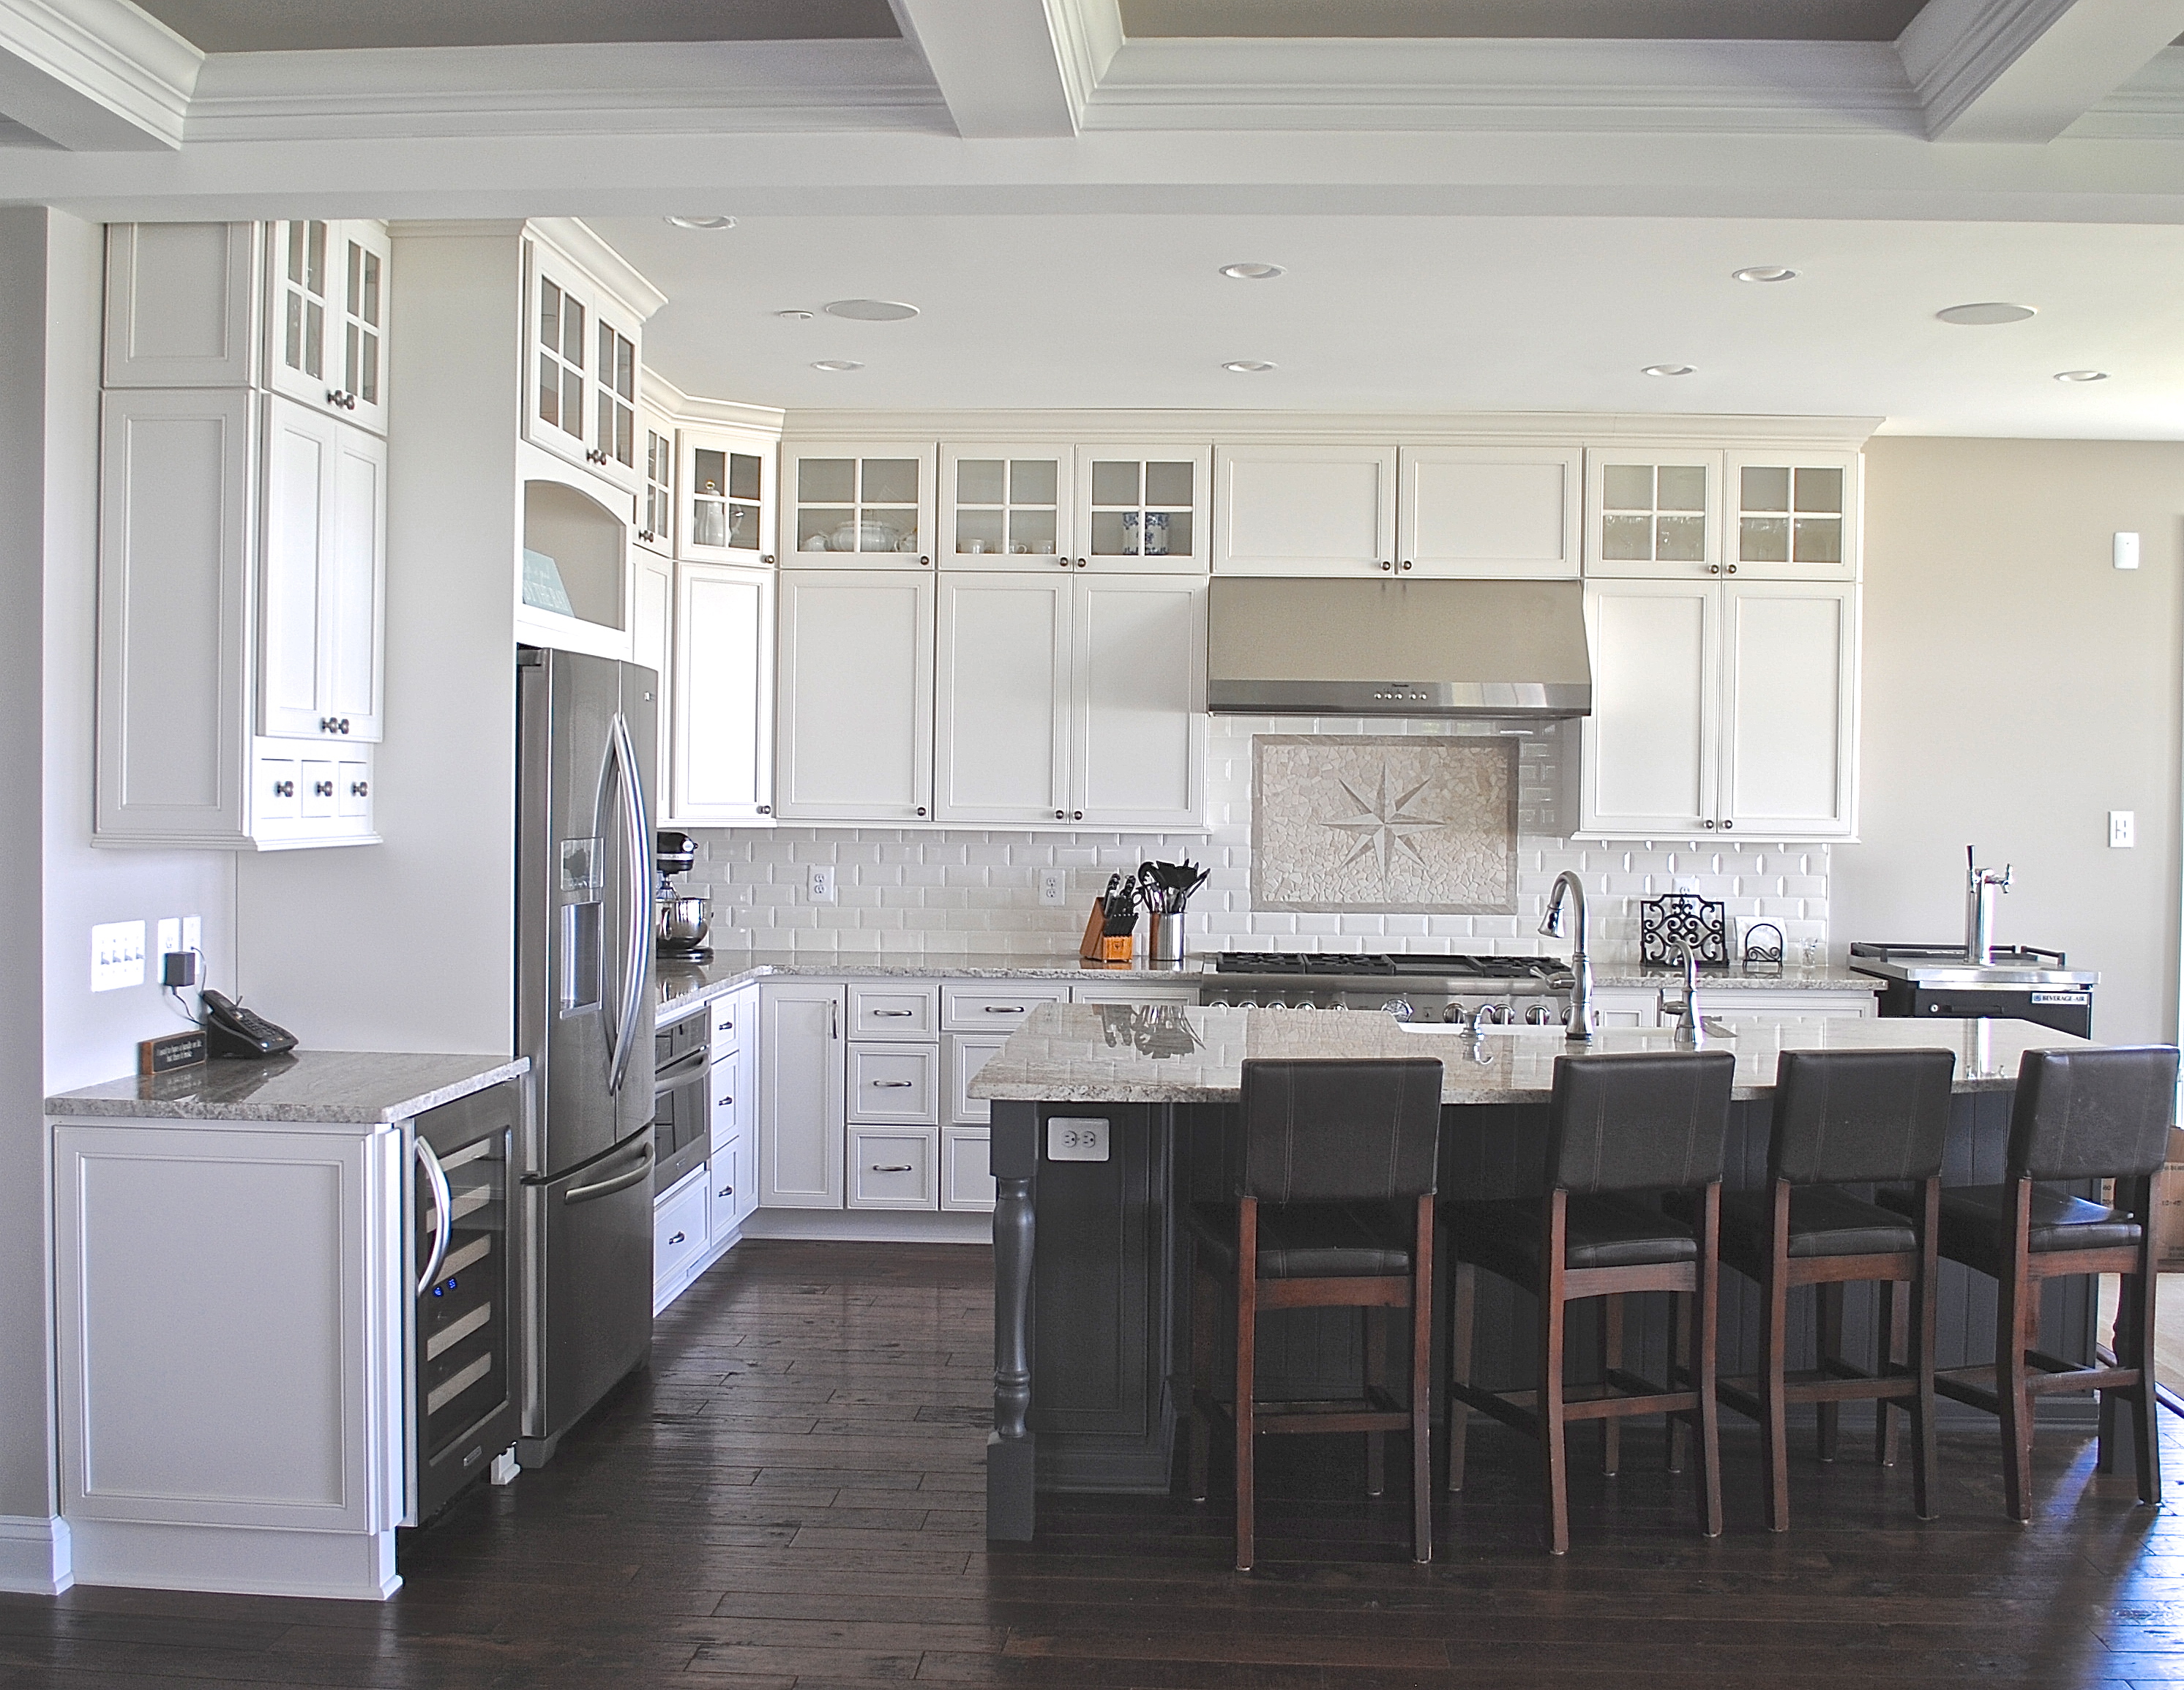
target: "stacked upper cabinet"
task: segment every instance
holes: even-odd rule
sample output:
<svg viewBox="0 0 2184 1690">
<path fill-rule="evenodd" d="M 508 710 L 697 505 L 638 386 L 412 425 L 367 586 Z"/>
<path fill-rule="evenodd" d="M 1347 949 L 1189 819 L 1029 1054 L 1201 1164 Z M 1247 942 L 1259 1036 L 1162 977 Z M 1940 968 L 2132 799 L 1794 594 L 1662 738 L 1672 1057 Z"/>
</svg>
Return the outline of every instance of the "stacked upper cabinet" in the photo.
<svg viewBox="0 0 2184 1690">
<path fill-rule="evenodd" d="M 1749 838 L 1763 842 L 1841 841 L 1855 838 L 1859 614 L 1857 453 L 1818 449 L 1710 451 L 1632 443 L 1589 453 L 1587 621 L 1595 678 L 1593 711 L 1584 723 L 1579 834 L 1590 838 Z"/>
<path fill-rule="evenodd" d="M 374 747 L 384 733 L 387 352 L 391 329 L 387 239 L 377 224 L 304 220 L 298 223 L 121 225 L 109 226 L 101 479 L 96 836 L 102 843 L 270 848 L 374 843 Z"/>
</svg>

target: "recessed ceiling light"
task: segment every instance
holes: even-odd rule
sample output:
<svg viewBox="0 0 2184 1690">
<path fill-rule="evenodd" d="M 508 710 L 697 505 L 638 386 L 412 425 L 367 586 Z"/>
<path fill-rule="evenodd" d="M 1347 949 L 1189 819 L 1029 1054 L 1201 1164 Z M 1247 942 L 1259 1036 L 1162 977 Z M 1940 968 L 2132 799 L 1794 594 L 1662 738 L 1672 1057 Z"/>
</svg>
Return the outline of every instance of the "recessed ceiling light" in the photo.
<svg viewBox="0 0 2184 1690">
<path fill-rule="evenodd" d="M 670 215 L 665 220 L 677 228 L 699 231 L 720 231 L 734 228 L 738 221 L 734 217 L 724 215 L 697 216 L 683 215 Z"/>
<path fill-rule="evenodd" d="M 1695 366 L 1680 364 L 1657 364 L 1644 367 L 1641 372 L 1648 376 L 1661 377 L 1673 377 L 1687 376 L 1696 373 Z"/>
<path fill-rule="evenodd" d="M 1234 373 L 1262 373 L 1270 371 L 1277 367 L 1273 363 L 1263 360 L 1243 360 L 1226 362 L 1222 366 L 1225 371 Z"/>
<path fill-rule="evenodd" d="M 793 321 L 806 321 L 813 320 L 814 313 L 808 310 L 798 309 L 787 309 L 777 311 L 775 315 L 778 319 Z"/>
<path fill-rule="evenodd" d="M 815 361 L 811 366 L 816 370 L 836 373 L 851 371 L 865 367 L 860 361 L 831 359 Z"/>
<path fill-rule="evenodd" d="M 1266 280 L 1276 278 L 1286 273 L 1284 265 L 1262 262 L 1240 262 L 1222 266 L 1219 273 L 1228 278 L 1243 280 Z"/>
<path fill-rule="evenodd" d="M 864 321 L 896 321 L 914 318 L 919 315 L 918 308 L 905 303 L 865 298 L 850 298 L 828 303 L 822 308 L 827 314 L 840 318 Z"/>
<path fill-rule="evenodd" d="M 2036 315 L 2036 308 L 2002 302 L 1986 302 L 1962 304 L 1944 309 L 1935 314 L 1940 321 L 1957 326 L 1992 326 L 2020 322 Z"/>
<path fill-rule="evenodd" d="M 2084 383 L 2095 382 L 2109 379 L 2109 372 L 2097 370 L 2073 370 L 2057 372 L 2053 378 L 2059 382 L 2072 383 Z"/>
<path fill-rule="evenodd" d="M 1776 265 L 1755 265 L 1739 269 L 1732 272 L 1733 279 L 1747 283 L 1770 283 L 1784 282 L 1795 278 L 1799 272 L 1792 269 Z"/>
</svg>

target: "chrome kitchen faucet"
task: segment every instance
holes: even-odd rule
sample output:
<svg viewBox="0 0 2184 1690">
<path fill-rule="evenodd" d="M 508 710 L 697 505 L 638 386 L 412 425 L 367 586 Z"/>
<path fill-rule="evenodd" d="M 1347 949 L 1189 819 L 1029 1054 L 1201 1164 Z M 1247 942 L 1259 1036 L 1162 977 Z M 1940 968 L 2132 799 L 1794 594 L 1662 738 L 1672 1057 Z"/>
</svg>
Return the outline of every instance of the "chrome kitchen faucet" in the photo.
<svg viewBox="0 0 2184 1690">
<path fill-rule="evenodd" d="M 1590 1041 L 1598 1031 L 1598 1013 L 1593 1001 L 1592 972 L 1588 952 L 1589 931 L 1584 887 L 1577 873 L 1565 870 L 1557 876 L 1539 932 L 1546 937 L 1563 937 L 1562 916 L 1567 892 L 1574 909 L 1570 966 L 1573 977 L 1572 996 L 1566 1038 L 1573 1041 Z"/>
</svg>

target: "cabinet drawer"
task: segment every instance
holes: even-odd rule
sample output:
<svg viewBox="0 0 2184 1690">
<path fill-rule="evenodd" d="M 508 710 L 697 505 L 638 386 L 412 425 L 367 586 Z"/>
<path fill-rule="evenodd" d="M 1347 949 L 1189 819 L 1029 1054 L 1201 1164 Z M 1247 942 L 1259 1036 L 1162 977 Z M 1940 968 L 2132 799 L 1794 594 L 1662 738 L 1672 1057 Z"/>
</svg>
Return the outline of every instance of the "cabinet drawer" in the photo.
<svg viewBox="0 0 2184 1690">
<path fill-rule="evenodd" d="M 708 1241 L 706 1171 L 700 1168 L 655 1202 L 655 1287 L 666 1286 L 705 1249 Z"/>
<path fill-rule="evenodd" d="M 751 1141 L 746 1135 L 713 1146 L 704 1187 L 706 1192 L 708 1244 L 716 1247 L 737 1228 L 749 1208 L 745 1201 L 750 1170 L 747 1147 Z"/>
<path fill-rule="evenodd" d="M 851 1045 L 849 1054 L 849 1118 L 853 1121 L 937 1125 L 938 1047 L 934 1046 L 905 1046 Z"/>
<path fill-rule="evenodd" d="M 944 984 L 941 988 L 944 1028 L 967 1033 L 1000 1029 L 1005 1034 L 1019 1025 L 1039 1004 L 1068 1001 L 1070 990 L 1065 983 L 1048 981 L 1017 985 Z"/>
<path fill-rule="evenodd" d="M 305 819 L 327 819 L 335 816 L 337 809 L 337 765 L 331 760 L 304 759 L 301 763 L 301 812 Z"/>
<path fill-rule="evenodd" d="M 936 1037 L 937 995 L 933 985 L 862 986 L 853 984 L 849 987 L 851 1036 L 859 1039 L 891 1039 L 929 1040 Z"/>
<path fill-rule="evenodd" d="M 336 765 L 337 800 L 336 813 L 343 817 L 368 817 L 370 814 L 370 764 L 358 761 L 343 761 Z"/>
<path fill-rule="evenodd" d="M 990 1122 L 990 1104 L 985 1100 L 971 1098 L 967 1094 L 968 1085 L 980 1069 L 1007 1042 L 1006 1032 L 948 1034 L 946 1040 L 946 1124 L 984 1126 Z"/>
<path fill-rule="evenodd" d="M 710 1141 L 716 1150 L 727 1141 L 746 1130 L 750 1103 L 744 1093 L 744 1064 L 738 1060 L 738 1053 L 731 1051 L 726 1058 L 716 1058 L 709 1067 L 707 1105 Z"/>
<path fill-rule="evenodd" d="M 1198 1002 L 1199 989 L 1192 987 L 1117 983 L 1113 984 L 1079 984 L 1072 988 L 1072 1000 L 1078 1004 L 1145 1005 L 1167 1004 L 1194 1006 Z"/>
<path fill-rule="evenodd" d="M 937 1129 L 851 1128 L 849 1133 L 849 1208 L 932 1211 L 938 1208 L 937 1155 L 939 1135 Z"/>
<path fill-rule="evenodd" d="M 940 1208 L 950 1211 L 991 1213 L 995 1205 L 996 1186 L 990 1170 L 990 1138 L 987 1129 L 950 1129 L 944 1133 Z"/>
<path fill-rule="evenodd" d="M 303 813 L 301 794 L 302 765 L 298 759 L 261 756 L 256 760 L 256 789 L 254 795 L 253 815 L 258 822 L 290 822 L 299 820 Z"/>
<path fill-rule="evenodd" d="M 739 1048 L 743 1041 L 742 1024 L 752 1007 L 745 994 L 738 992 L 715 1001 L 709 1009 L 712 1057 L 716 1063 Z"/>
</svg>

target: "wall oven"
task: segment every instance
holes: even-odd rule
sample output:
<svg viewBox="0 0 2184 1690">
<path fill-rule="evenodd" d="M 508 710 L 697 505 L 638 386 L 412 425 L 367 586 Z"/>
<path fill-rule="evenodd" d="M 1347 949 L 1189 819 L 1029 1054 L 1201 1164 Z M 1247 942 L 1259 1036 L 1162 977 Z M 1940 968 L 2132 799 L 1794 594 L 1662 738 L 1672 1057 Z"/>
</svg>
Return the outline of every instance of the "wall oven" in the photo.
<svg viewBox="0 0 2184 1690">
<path fill-rule="evenodd" d="M 515 1262 L 509 1247 L 510 1172 L 523 1102 L 519 1083 L 495 1086 L 420 1115 L 410 1124 L 410 1218 L 415 1302 L 409 1332 L 407 1476 L 413 1525 L 433 1516 L 471 1480 L 483 1475 L 518 1435 L 517 1374 L 510 1351 L 515 1332 Z"/>
<path fill-rule="evenodd" d="M 710 1135 L 708 1104 L 709 1019 L 704 1013 L 694 1013 L 656 1029 L 655 1035 L 654 1159 L 655 1196 L 666 1191 L 707 1160 Z"/>
</svg>

